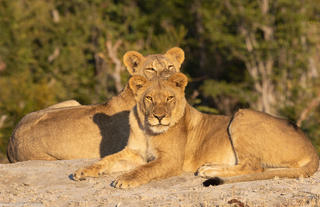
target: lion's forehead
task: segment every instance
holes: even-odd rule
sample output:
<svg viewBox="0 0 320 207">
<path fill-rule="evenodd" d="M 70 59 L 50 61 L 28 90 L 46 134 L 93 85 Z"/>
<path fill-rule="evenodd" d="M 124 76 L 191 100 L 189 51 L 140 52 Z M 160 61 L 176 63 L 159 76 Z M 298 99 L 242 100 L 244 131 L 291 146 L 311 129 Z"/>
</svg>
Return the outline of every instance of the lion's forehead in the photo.
<svg viewBox="0 0 320 207">
<path fill-rule="evenodd" d="M 173 65 L 173 64 L 168 58 L 163 55 L 148 55 L 143 65 L 144 68 L 153 68 L 158 71 L 160 71 L 168 69 L 169 65 Z"/>
</svg>

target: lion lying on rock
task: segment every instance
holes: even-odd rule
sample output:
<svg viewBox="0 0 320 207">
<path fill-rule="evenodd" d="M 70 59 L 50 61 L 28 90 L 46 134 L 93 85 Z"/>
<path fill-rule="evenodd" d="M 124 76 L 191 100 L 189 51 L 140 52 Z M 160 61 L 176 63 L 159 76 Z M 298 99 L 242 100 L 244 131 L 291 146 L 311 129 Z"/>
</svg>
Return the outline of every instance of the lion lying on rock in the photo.
<svg viewBox="0 0 320 207">
<path fill-rule="evenodd" d="M 290 124 L 285 120 L 273 117 L 267 114 L 246 109 L 237 111 L 233 117 L 208 115 L 198 112 L 186 102 L 184 91 L 187 81 L 187 77 L 181 73 L 175 73 L 167 79 L 156 78 L 151 81 L 142 76 L 133 76 L 129 81 L 129 86 L 134 94 L 137 104 L 130 112 L 129 118 L 130 122 L 130 134 L 127 146 L 122 151 L 108 156 L 90 166 L 77 170 L 73 175 L 74 180 L 79 180 L 119 171 L 127 171 L 111 183 L 115 188 L 126 188 L 135 187 L 149 182 L 153 180 L 178 175 L 184 171 L 193 172 L 200 176 L 207 178 L 217 177 L 219 183 L 226 183 L 283 177 L 294 178 L 311 176 L 318 168 L 319 162 L 317 154 L 311 143 L 300 130 Z"/>
<path fill-rule="evenodd" d="M 120 151 L 126 145 L 129 134 L 129 124 L 128 117 L 130 109 L 136 104 L 134 98 L 131 88 L 125 87 L 123 91 L 117 96 L 113 97 L 110 101 L 104 104 L 92 105 L 81 105 L 77 102 L 73 100 L 62 102 L 40 111 L 34 112 L 27 115 L 18 123 L 9 141 L 8 150 L 8 159 L 12 162 L 31 160 L 57 160 L 66 159 L 95 158 L 102 157 Z M 164 54 L 159 54 L 149 55 L 145 57 L 139 53 L 134 51 L 130 51 L 125 54 L 123 58 L 124 63 L 131 75 L 141 75 L 149 79 L 155 76 L 161 76 L 165 77 L 172 73 L 178 72 L 184 59 L 184 53 L 182 49 L 176 47 L 169 50 Z"/>
</svg>

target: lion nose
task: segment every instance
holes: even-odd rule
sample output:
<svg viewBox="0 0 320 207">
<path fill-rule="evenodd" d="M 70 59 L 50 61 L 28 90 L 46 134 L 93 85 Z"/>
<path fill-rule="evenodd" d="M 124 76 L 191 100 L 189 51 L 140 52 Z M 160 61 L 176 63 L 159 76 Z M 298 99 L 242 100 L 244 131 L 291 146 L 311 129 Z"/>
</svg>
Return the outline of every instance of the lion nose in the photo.
<svg viewBox="0 0 320 207">
<path fill-rule="evenodd" d="M 163 115 L 153 114 L 153 116 L 159 120 L 160 123 L 161 121 L 165 116 L 166 115 Z"/>
</svg>

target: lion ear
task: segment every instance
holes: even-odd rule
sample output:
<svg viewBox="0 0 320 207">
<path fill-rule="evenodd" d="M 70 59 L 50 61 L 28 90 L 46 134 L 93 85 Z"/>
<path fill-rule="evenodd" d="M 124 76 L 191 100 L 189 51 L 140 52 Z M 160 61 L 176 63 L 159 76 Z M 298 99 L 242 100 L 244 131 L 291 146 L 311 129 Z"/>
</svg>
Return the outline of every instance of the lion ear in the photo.
<svg viewBox="0 0 320 207">
<path fill-rule="evenodd" d="M 179 64 L 180 67 L 183 62 L 185 58 L 185 54 L 183 50 L 180 48 L 178 47 L 174 47 L 170 49 L 164 54 L 167 56 L 171 57 L 176 60 Z"/>
<path fill-rule="evenodd" d="M 123 57 L 123 61 L 128 71 L 131 75 L 137 74 L 138 71 L 137 70 L 141 63 L 144 58 L 144 56 L 138 52 L 134 51 L 129 51 L 125 53 Z"/>
<path fill-rule="evenodd" d="M 140 75 L 136 75 L 132 76 L 129 80 L 129 86 L 134 93 L 135 94 L 136 94 L 138 90 L 144 86 L 147 82 L 148 80 L 144 77 Z"/>
<path fill-rule="evenodd" d="M 183 90 L 184 90 L 188 82 L 188 80 L 187 76 L 182 73 L 178 72 L 180 73 L 176 73 L 169 77 L 169 81 L 173 83 L 176 87 L 181 88 Z"/>
</svg>

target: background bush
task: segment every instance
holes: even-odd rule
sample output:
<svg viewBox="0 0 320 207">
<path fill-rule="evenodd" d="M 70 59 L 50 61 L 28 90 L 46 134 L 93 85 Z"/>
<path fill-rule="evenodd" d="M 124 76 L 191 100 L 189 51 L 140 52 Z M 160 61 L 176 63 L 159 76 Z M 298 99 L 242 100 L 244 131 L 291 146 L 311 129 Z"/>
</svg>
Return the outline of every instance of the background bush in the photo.
<svg viewBox="0 0 320 207">
<path fill-rule="evenodd" d="M 124 53 L 129 50 L 136 50 L 144 54 L 164 52 L 174 46 L 181 46 L 187 54 L 182 70 L 191 78 L 186 93 L 190 103 L 202 111 L 220 114 L 230 114 L 241 107 L 248 107 L 286 117 L 300 125 L 320 151 L 320 111 L 319 107 L 320 97 L 320 57 L 320 2 L 316 0 L 297 1 L 285 0 L 211 0 L 173 0 L 169 1 L 161 0 L 70 0 L 66 1 L 60 0 L 0 0 L 0 143 L 1 157 L 6 153 L 6 145 L 14 127 L 21 118 L 28 113 L 67 99 L 76 99 L 82 104 L 102 103 L 119 92 L 129 77 L 120 61 Z"/>
</svg>

